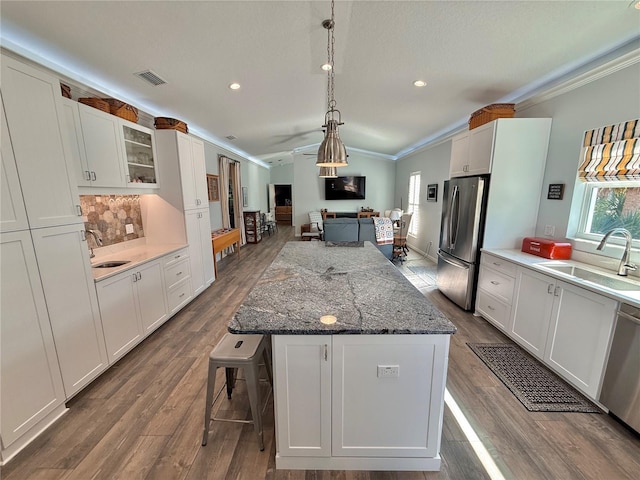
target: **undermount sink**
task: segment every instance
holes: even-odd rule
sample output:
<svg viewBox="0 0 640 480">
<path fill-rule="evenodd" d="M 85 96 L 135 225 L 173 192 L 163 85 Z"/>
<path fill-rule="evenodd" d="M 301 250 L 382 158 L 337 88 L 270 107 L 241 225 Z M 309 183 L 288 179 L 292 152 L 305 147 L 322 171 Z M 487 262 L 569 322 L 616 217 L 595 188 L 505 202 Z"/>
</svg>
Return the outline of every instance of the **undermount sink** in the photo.
<svg viewBox="0 0 640 480">
<path fill-rule="evenodd" d="M 545 268 L 561 273 L 575 277 L 585 281 L 606 287 L 614 290 L 627 291 L 640 291 L 640 283 L 632 280 L 627 280 L 622 278 L 618 278 L 583 268 L 573 265 L 541 265 Z"/>
<path fill-rule="evenodd" d="M 107 261 L 103 262 L 92 265 L 92 268 L 109 268 L 118 267 L 131 262 L 129 261 Z"/>
</svg>

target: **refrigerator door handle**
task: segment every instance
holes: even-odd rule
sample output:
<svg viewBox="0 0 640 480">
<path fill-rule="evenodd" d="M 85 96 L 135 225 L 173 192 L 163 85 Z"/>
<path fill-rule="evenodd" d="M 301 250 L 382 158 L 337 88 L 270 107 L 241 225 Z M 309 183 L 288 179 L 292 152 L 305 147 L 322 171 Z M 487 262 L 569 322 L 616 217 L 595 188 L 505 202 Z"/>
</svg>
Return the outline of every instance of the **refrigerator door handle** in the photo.
<svg viewBox="0 0 640 480">
<path fill-rule="evenodd" d="M 439 257 L 445 262 L 453 266 L 460 268 L 468 269 L 469 265 L 464 262 L 460 261 L 449 255 L 446 255 L 442 253 L 439 253 Z"/>
<path fill-rule="evenodd" d="M 459 198 L 460 194 L 458 185 L 454 185 L 452 194 L 451 209 L 451 213 L 449 219 L 449 230 L 450 234 L 449 241 L 449 248 L 453 250 L 455 247 L 458 232 L 459 214 Z"/>
</svg>

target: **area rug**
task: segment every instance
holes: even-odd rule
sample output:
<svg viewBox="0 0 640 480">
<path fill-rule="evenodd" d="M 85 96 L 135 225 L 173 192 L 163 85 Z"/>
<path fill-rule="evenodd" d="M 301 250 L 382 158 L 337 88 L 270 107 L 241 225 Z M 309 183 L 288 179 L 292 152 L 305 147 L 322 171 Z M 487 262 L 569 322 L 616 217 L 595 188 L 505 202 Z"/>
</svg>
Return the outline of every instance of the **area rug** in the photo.
<svg viewBox="0 0 640 480">
<path fill-rule="evenodd" d="M 600 409 L 575 389 L 517 346 L 512 344 L 478 344 L 466 343 L 472 350 L 507 387 L 529 411 L 603 413 Z"/>
</svg>

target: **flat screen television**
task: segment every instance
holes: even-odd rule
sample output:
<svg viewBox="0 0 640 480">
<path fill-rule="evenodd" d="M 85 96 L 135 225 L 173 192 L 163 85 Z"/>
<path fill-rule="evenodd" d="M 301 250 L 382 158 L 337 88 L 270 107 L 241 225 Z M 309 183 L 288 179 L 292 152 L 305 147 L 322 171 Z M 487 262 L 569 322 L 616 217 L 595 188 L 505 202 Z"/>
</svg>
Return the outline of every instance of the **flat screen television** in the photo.
<svg viewBox="0 0 640 480">
<path fill-rule="evenodd" d="M 365 199 L 366 176 L 341 176 L 336 178 L 325 178 L 325 200 L 342 200 Z"/>
</svg>

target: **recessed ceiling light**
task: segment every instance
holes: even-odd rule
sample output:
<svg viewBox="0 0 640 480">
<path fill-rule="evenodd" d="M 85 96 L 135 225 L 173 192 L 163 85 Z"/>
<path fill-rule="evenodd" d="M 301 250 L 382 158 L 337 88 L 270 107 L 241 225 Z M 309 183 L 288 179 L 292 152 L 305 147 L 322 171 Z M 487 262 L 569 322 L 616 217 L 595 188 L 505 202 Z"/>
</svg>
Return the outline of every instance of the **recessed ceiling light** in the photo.
<svg viewBox="0 0 640 480">
<path fill-rule="evenodd" d="M 229 86 L 230 89 L 235 90 L 240 89 L 240 84 L 238 83 L 231 83 Z"/>
<path fill-rule="evenodd" d="M 321 69 L 324 71 L 328 71 L 332 69 L 332 66 L 330 64 L 326 63 L 321 66 Z"/>
<path fill-rule="evenodd" d="M 426 81 L 420 80 L 415 80 L 413 83 L 414 86 L 419 87 L 423 87 L 427 85 Z"/>
<path fill-rule="evenodd" d="M 638 10 L 640 10 L 640 1 L 636 1 L 634 5 L 634 8 Z"/>
</svg>

